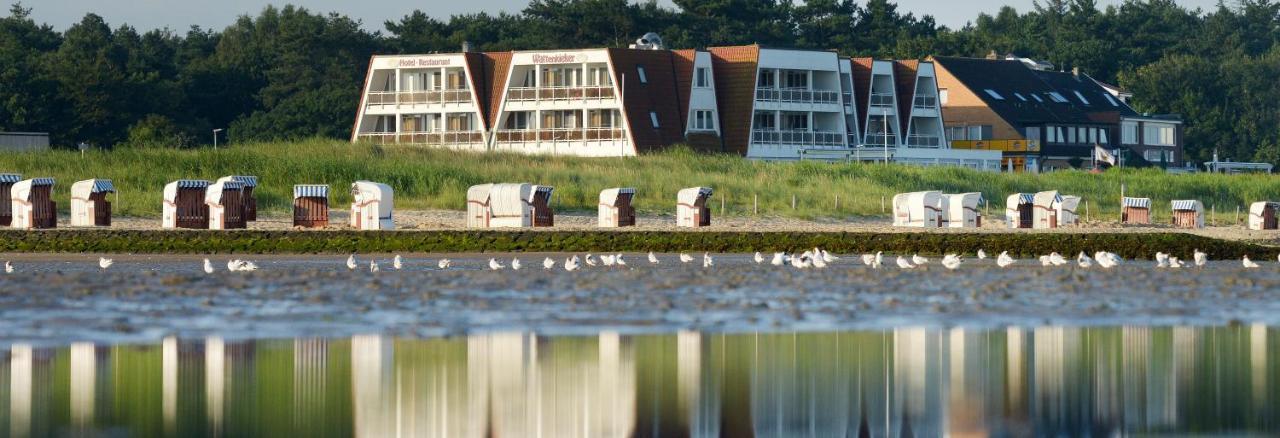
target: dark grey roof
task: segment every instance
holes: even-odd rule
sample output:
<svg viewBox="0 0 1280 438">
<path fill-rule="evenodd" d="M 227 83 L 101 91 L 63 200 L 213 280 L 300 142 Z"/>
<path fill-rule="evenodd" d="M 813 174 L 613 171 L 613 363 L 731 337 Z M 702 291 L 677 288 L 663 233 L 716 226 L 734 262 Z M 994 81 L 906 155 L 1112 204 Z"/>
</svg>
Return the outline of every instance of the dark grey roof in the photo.
<svg viewBox="0 0 1280 438">
<path fill-rule="evenodd" d="M 1121 116 L 1135 116 L 1139 114 L 1126 104 L 1113 97 L 1096 80 L 1083 73 L 1077 74 L 1066 72 L 1034 71 L 1040 78 L 1057 90 L 1073 104 L 1079 106 L 1084 112 L 1107 112 L 1118 111 Z M 1084 97 L 1086 101 L 1081 101 L 1076 93 Z"/>
<path fill-rule="evenodd" d="M 1104 97 L 1095 93 L 1106 91 L 1085 77 L 1081 76 L 1094 90 L 1088 90 L 1082 82 L 1078 87 L 1072 73 L 1040 72 L 1027 67 L 1020 61 L 938 56 L 934 61 L 967 87 L 1003 119 L 1016 127 L 1046 123 L 1068 123 L 1077 124 L 1098 123 L 1098 117 L 1090 117 L 1090 113 L 1123 111 L 1121 108 L 1111 107 Z M 1074 94 L 1074 90 L 1080 90 L 1092 105 L 1085 106 Z M 999 99 L 986 93 L 989 88 L 1003 98 Z M 1067 102 L 1059 102 L 1054 99 L 1054 92 Z M 1066 75 L 1072 83 L 1068 84 L 1058 75 Z M 1058 89 L 1058 84 L 1072 86 L 1068 88 Z M 1122 109 L 1132 113 L 1131 109 L 1125 105 Z"/>
</svg>

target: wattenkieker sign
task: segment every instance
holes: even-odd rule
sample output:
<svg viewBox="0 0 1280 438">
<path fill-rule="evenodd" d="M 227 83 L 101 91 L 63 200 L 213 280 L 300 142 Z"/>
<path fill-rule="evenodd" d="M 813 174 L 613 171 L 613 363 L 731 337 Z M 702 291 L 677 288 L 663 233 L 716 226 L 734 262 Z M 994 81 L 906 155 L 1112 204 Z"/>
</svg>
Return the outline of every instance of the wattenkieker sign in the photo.
<svg viewBox="0 0 1280 438">
<path fill-rule="evenodd" d="M 574 62 L 578 62 L 578 56 L 574 54 L 567 54 L 556 54 L 550 55 L 536 54 L 532 55 L 532 62 L 538 64 L 572 63 Z"/>
</svg>

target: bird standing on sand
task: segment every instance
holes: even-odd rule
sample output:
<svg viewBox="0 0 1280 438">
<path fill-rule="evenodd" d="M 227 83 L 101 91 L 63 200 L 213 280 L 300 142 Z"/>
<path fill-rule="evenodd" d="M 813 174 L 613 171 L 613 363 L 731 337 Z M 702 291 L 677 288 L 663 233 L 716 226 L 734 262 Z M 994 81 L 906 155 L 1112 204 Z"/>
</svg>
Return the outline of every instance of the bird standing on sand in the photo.
<svg viewBox="0 0 1280 438">
<path fill-rule="evenodd" d="M 98 263 L 101 270 L 105 271 L 114 263 L 112 259 L 108 259 L 106 258 L 100 257 Z"/>
<path fill-rule="evenodd" d="M 521 263 L 519 259 L 517 258 L 513 258 L 510 265 L 513 271 L 514 270 L 519 270 L 521 267 Z"/>
<path fill-rule="evenodd" d="M 595 267 L 597 263 L 592 254 L 588 253 L 583 259 L 586 265 Z"/>
<path fill-rule="evenodd" d="M 863 254 L 860 259 L 861 259 L 862 264 L 869 266 L 873 265 L 874 257 L 876 257 L 872 254 Z"/>
<path fill-rule="evenodd" d="M 371 259 L 370 262 L 369 267 L 369 271 L 372 273 L 377 273 L 379 270 L 379 266 L 374 259 Z"/>
<path fill-rule="evenodd" d="M 763 255 L 759 252 L 758 251 L 754 253 L 753 259 L 756 264 L 762 264 L 764 260 L 764 259 Z"/>
<path fill-rule="evenodd" d="M 1093 265 L 1093 259 L 1091 258 L 1082 251 L 1078 255 L 1076 260 L 1079 267 L 1087 269 Z"/>
<path fill-rule="evenodd" d="M 770 264 L 774 266 L 781 266 L 785 264 L 789 261 L 786 252 L 775 252 L 771 260 Z"/>
<path fill-rule="evenodd" d="M 1157 252 L 1155 255 L 1155 259 L 1157 263 L 1157 268 L 1164 268 L 1169 266 L 1169 255 L 1162 252 Z"/>
<path fill-rule="evenodd" d="M 648 254 L 648 260 L 650 264 L 659 264 L 659 261 L 655 254 L 651 251 Z"/>
<path fill-rule="evenodd" d="M 565 270 L 571 272 L 577 270 L 580 266 L 579 262 L 579 258 L 575 255 L 566 259 L 564 265 Z"/>
<path fill-rule="evenodd" d="M 945 255 L 941 262 L 943 266 L 949 270 L 954 270 L 960 267 L 962 260 L 958 255 L 953 254 Z"/>
<path fill-rule="evenodd" d="M 873 269 L 879 269 L 883 264 L 883 259 L 882 252 L 878 251 L 875 255 L 872 266 Z"/>
<path fill-rule="evenodd" d="M 210 274 L 214 273 L 215 269 L 209 259 L 205 258 L 203 261 L 203 270 L 206 274 Z"/>
<path fill-rule="evenodd" d="M 545 257 L 543 262 L 542 264 L 544 268 L 544 270 L 548 270 L 552 269 L 555 265 L 555 261 L 549 257 Z"/>
<path fill-rule="evenodd" d="M 602 255 L 599 257 L 603 266 L 608 267 L 615 265 L 615 257 L 612 255 Z"/>
<path fill-rule="evenodd" d="M 1122 260 L 1116 254 L 1104 251 L 1100 251 L 1095 253 L 1094 257 L 1099 266 L 1103 268 L 1108 269 L 1118 266 Z"/>
<path fill-rule="evenodd" d="M 983 249 L 979 249 L 977 252 L 977 257 L 979 260 L 983 260 L 987 258 L 987 255 Z"/>
<path fill-rule="evenodd" d="M 1259 266 L 1257 263 L 1250 260 L 1246 254 L 1242 259 L 1242 264 L 1244 268 L 1258 268 Z"/>
<path fill-rule="evenodd" d="M 679 260 L 683 263 L 688 263 L 692 261 L 693 257 L 687 254 L 682 252 L 679 256 Z"/>
<path fill-rule="evenodd" d="M 346 265 L 349 270 L 354 270 L 358 267 L 357 262 L 355 256 L 355 254 L 351 254 L 346 261 Z"/>
<path fill-rule="evenodd" d="M 1169 267 L 1175 269 L 1184 267 L 1184 263 L 1180 261 L 1177 257 L 1170 257 L 1168 263 L 1169 263 Z"/>
<path fill-rule="evenodd" d="M 916 267 L 909 262 L 901 256 L 898 256 L 896 262 L 898 267 L 902 269 L 911 269 Z"/>
<path fill-rule="evenodd" d="M 811 253 L 806 251 L 806 254 L 809 254 L 809 257 L 814 267 L 819 269 L 827 267 L 827 261 L 819 254 L 815 252 Z"/>
<path fill-rule="evenodd" d="M 398 270 L 402 269 L 403 265 L 402 259 L 400 255 L 399 256 L 398 254 L 394 256 L 392 265 L 394 269 Z"/>
<path fill-rule="evenodd" d="M 1039 255 L 1039 261 L 1042 267 L 1045 267 L 1052 266 L 1052 262 L 1049 257 L 1050 256 L 1045 255 L 1041 255 L 1040 257 Z"/>
<path fill-rule="evenodd" d="M 6 274 L 10 274 L 14 272 L 14 266 L 8 261 L 6 261 L 4 266 L 5 272 Z"/>
<path fill-rule="evenodd" d="M 1207 254 L 1197 249 L 1194 251 L 1193 258 L 1195 266 L 1202 267 L 1206 265 L 1207 261 Z"/>
<path fill-rule="evenodd" d="M 488 264 L 490 269 L 493 270 L 499 270 L 504 268 L 504 266 L 493 258 L 491 258 Z"/>
<path fill-rule="evenodd" d="M 626 266 L 627 264 L 623 258 L 623 254 L 619 253 L 614 256 L 615 260 L 615 264 L 619 266 Z"/>
<path fill-rule="evenodd" d="M 438 261 L 437 265 L 439 269 L 446 269 L 450 267 L 451 265 L 451 260 L 446 258 Z"/>
<path fill-rule="evenodd" d="M 1008 255 L 1007 251 L 1003 251 L 997 258 L 996 263 L 1000 268 L 1004 268 L 1009 266 L 1015 263 L 1014 259 Z"/>
<path fill-rule="evenodd" d="M 928 263 L 929 261 L 928 259 L 917 254 L 913 254 L 910 261 L 916 265 L 923 265 Z"/>
<path fill-rule="evenodd" d="M 828 251 L 815 248 L 815 251 L 820 252 L 820 258 L 826 263 L 831 263 L 836 261 L 840 258 L 830 254 Z"/>
<path fill-rule="evenodd" d="M 1062 256 L 1062 255 L 1056 252 L 1052 252 L 1048 257 L 1048 261 L 1054 266 L 1061 266 L 1069 262 Z"/>
<path fill-rule="evenodd" d="M 788 262 L 794 267 L 798 269 L 806 269 L 813 266 L 811 258 L 807 252 L 798 256 L 793 256 L 789 257 Z"/>
<path fill-rule="evenodd" d="M 713 266 L 713 261 L 711 257 L 710 257 L 708 253 L 704 253 L 702 267 L 704 268 L 708 268 Z"/>
</svg>

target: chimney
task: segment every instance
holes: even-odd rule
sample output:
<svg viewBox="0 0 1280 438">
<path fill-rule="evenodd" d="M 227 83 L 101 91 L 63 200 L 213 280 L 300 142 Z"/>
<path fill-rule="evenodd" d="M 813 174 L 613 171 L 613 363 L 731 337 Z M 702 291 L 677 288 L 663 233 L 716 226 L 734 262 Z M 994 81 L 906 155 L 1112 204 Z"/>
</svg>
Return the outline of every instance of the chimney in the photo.
<svg viewBox="0 0 1280 438">
<path fill-rule="evenodd" d="M 986 55 L 986 59 L 991 60 L 995 60 L 999 59 L 999 56 L 995 50 L 993 49 Z"/>
<path fill-rule="evenodd" d="M 473 49 L 472 44 L 468 41 L 464 40 L 461 44 L 461 51 L 464 53 L 469 53 L 473 51 Z"/>
</svg>

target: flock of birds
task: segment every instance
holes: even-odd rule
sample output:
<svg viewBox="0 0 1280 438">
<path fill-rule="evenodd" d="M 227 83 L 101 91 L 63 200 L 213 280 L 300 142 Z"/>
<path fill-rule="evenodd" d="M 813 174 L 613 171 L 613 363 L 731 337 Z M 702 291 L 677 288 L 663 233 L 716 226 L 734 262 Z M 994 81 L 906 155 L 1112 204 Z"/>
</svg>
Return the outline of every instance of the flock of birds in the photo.
<svg viewBox="0 0 1280 438">
<path fill-rule="evenodd" d="M 788 266 L 799 269 L 824 268 L 840 259 L 825 250 L 816 248 L 797 254 L 782 252 L 773 253 L 771 259 L 757 251 L 752 259 L 757 265 L 769 264 L 773 266 Z M 1081 251 L 1073 261 L 1056 252 L 1038 257 L 1040 266 L 1052 267 L 1074 263 L 1081 268 L 1090 268 L 1096 265 L 1105 269 L 1113 268 L 1125 262 L 1122 258 L 1112 252 L 1100 251 L 1091 256 Z M 544 258 L 541 264 L 544 270 L 551 270 L 559 266 L 570 272 L 579 270 L 584 266 L 592 267 L 599 266 L 608 267 L 629 265 L 621 253 L 600 255 L 588 254 L 582 257 L 575 254 L 564 259 L 562 263 L 550 257 Z M 1187 262 L 1169 254 L 1161 252 L 1155 254 L 1156 268 L 1204 267 L 1207 263 L 1207 254 L 1195 249 L 1191 262 Z M 929 259 L 916 254 L 909 257 L 898 255 L 894 263 L 898 269 L 912 269 L 929 264 Z M 250 272 L 259 270 L 258 265 L 250 261 L 234 259 L 226 262 L 226 270 L 230 272 Z M 490 258 L 487 265 L 490 270 L 521 270 L 524 266 L 518 257 L 505 264 L 495 258 Z M 859 259 L 863 265 L 876 269 L 884 267 L 886 261 L 882 251 L 871 254 L 863 254 Z M 939 264 L 949 270 L 959 269 L 965 260 L 962 256 L 953 253 L 943 256 Z M 996 267 L 1006 268 L 1019 262 L 1004 251 L 995 258 Z M 346 268 L 353 271 L 359 269 L 361 264 L 353 253 L 346 259 Z M 202 271 L 209 275 L 217 272 L 217 267 L 206 257 L 202 265 Z M 701 267 L 708 268 L 714 267 L 714 259 L 708 252 L 701 256 Z M 98 266 L 104 272 L 114 264 L 114 260 L 100 256 Z M 399 255 L 395 255 L 391 263 L 392 269 L 399 270 L 404 267 L 404 259 Z M 681 264 L 693 263 L 697 258 L 686 253 L 680 253 L 678 259 Z M 450 259 L 442 258 L 435 265 L 442 270 L 450 268 L 453 263 Z M 1244 268 L 1259 268 L 1259 264 L 1244 256 L 1241 261 Z M 368 265 L 369 272 L 377 272 L 381 269 L 376 259 L 370 259 Z M 662 262 L 652 251 L 647 256 L 648 264 L 657 265 Z M 15 266 L 7 260 L 4 264 L 4 273 L 9 274 L 15 273 Z M 977 250 L 977 259 L 982 260 L 989 258 L 984 250 Z"/>
</svg>

